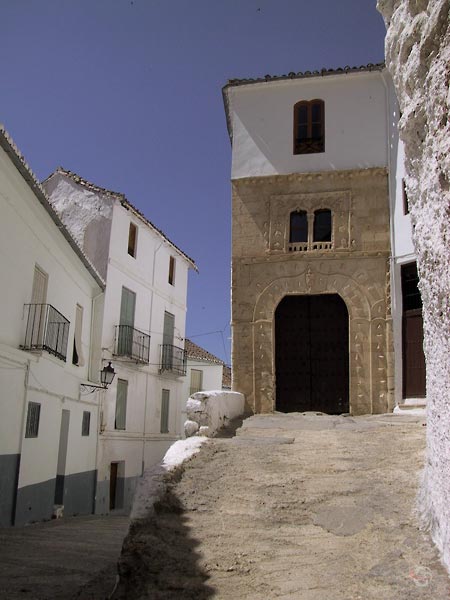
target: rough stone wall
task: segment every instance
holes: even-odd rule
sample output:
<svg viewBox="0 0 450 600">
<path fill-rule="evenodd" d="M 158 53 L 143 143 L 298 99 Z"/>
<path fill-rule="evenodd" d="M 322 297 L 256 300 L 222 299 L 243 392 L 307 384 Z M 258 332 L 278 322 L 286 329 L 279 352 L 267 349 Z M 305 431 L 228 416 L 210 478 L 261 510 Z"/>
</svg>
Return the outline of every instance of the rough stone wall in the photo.
<svg viewBox="0 0 450 600">
<path fill-rule="evenodd" d="M 275 409 L 274 316 L 277 305 L 285 295 L 338 293 L 345 302 L 349 313 L 350 387 L 350 411 L 355 414 L 378 413 L 393 409 L 393 373 L 392 324 L 390 311 L 389 266 L 390 246 L 387 171 L 381 168 L 371 169 L 271 176 L 233 180 L 232 309 L 233 344 L 233 389 L 245 394 L 247 412 L 271 412 Z M 289 251 L 289 218 L 292 211 L 305 209 L 310 217 L 320 208 L 331 208 L 333 216 L 332 248 L 323 250 Z"/>
<path fill-rule="evenodd" d="M 386 48 L 386 64 L 393 78 L 402 114 L 399 125 L 400 136 L 405 143 L 405 155 L 406 185 L 408 193 L 423 303 L 424 327 L 424 346 L 427 369 L 427 457 L 420 501 L 420 509 L 426 524 L 430 527 L 433 538 L 442 553 L 445 565 L 450 569 L 450 309 L 450 123 L 449 119 L 450 99 L 450 0 L 378 0 L 378 7 L 387 25 Z"/>
</svg>

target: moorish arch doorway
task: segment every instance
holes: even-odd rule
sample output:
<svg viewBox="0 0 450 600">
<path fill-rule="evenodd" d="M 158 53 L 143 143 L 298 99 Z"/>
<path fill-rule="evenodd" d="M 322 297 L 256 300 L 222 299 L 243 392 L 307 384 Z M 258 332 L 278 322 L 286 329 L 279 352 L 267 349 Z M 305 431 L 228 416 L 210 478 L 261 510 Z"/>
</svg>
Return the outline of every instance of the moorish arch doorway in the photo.
<svg viewBox="0 0 450 600">
<path fill-rule="evenodd" d="M 341 414 L 349 411 L 349 316 L 345 301 L 337 294 L 322 294 L 318 295 L 287 295 L 281 301 L 275 310 L 275 346 L 276 410 L 283 412 L 321 411 L 330 414 Z"/>
</svg>

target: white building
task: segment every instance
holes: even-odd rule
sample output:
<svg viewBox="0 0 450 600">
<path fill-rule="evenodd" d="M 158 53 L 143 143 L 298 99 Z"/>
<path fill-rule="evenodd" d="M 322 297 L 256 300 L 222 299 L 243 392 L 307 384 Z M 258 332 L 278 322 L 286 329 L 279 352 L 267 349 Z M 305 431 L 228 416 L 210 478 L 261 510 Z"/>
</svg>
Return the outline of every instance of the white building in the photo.
<svg viewBox="0 0 450 600">
<path fill-rule="evenodd" d="M 98 476 L 96 512 L 105 513 L 113 509 L 129 509 L 137 479 L 146 467 L 158 461 L 173 442 L 180 437 L 181 408 L 186 399 L 183 394 L 183 383 L 186 377 L 186 364 L 184 346 L 188 269 L 196 269 L 195 263 L 177 247 L 121 194 L 104 189 L 60 168 L 43 183 L 54 206 L 64 223 L 106 280 L 105 302 L 97 334 L 101 340 L 101 352 L 96 358 L 97 362 L 111 359 L 117 375 L 108 392 L 101 392 L 101 416 L 97 466 Z"/>
<path fill-rule="evenodd" d="M 184 394 L 186 399 L 194 393 L 206 390 L 221 390 L 223 386 L 223 375 L 225 363 L 219 358 L 190 340 L 186 338 L 185 346 L 187 361 L 187 376 L 184 385 Z"/>
<path fill-rule="evenodd" d="M 38 182 L 4 129 L 0 129 L 0 276 L 3 284 L 0 290 L 1 313 L 0 332 L 0 526 L 17 525 L 51 518 L 55 505 L 64 505 L 65 515 L 89 513 L 93 512 L 96 480 L 98 402 L 96 394 L 85 396 L 81 394 L 83 385 L 98 381 L 98 368 L 92 370 L 91 353 L 92 332 L 95 327 L 94 306 L 99 307 L 103 301 L 104 282 L 63 225 Z"/>
</svg>

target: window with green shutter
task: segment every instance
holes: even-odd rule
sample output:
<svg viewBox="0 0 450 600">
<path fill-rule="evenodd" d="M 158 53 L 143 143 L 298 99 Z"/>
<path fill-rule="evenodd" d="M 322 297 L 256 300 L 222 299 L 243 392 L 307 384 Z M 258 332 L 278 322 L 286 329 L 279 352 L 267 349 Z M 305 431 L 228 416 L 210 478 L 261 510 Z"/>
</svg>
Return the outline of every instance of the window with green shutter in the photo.
<svg viewBox="0 0 450 600">
<path fill-rule="evenodd" d="M 161 412 L 160 433 L 169 433 L 169 410 L 170 394 L 170 390 L 164 389 L 162 391 Z"/>
<path fill-rule="evenodd" d="M 118 379 L 117 386 L 116 404 L 115 415 L 115 430 L 126 430 L 126 421 L 127 399 L 127 395 L 128 381 L 120 379 Z"/>
</svg>

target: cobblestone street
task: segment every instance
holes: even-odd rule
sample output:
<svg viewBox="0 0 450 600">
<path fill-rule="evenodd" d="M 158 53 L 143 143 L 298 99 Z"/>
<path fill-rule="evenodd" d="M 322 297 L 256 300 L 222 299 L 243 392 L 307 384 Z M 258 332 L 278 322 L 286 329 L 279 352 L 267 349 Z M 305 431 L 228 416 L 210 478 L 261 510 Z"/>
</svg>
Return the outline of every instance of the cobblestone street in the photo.
<svg viewBox="0 0 450 600">
<path fill-rule="evenodd" d="M 25 599 L 32 600 L 67 600 L 78 595 L 78 589 L 100 575 L 105 595 L 98 596 L 98 600 L 109 595 L 114 587 L 116 574 L 116 565 L 122 542 L 128 528 L 128 517 L 120 516 L 88 516 L 63 519 L 26 526 L 0 530 L 0 598 L 7 600 Z"/>
</svg>

